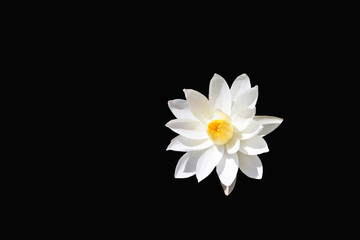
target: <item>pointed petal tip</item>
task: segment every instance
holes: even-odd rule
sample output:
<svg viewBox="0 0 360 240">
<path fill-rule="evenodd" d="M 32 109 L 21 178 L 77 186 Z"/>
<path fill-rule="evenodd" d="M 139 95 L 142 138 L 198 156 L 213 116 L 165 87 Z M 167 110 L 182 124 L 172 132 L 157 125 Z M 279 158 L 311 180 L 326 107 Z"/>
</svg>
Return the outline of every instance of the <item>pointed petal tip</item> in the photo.
<svg viewBox="0 0 360 240">
<path fill-rule="evenodd" d="M 191 89 L 185 89 L 184 87 L 183 91 L 185 95 L 185 97 L 186 99 L 189 93 L 190 95 L 193 90 Z"/>
<path fill-rule="evenodd" d="M 180 174 L 175 172 L 174 174 L 174 178 L 177 179 L 182 179 L 187 178 L 187 176 L 183 176 Z"/>
<path fill-rule="evenodd" d="M 205 179 L 206 177 L 201 176 L 197 173 L 199 172 L 196 172 L 196 178 L 198 183 L 199 183 Z"/>
<path fill-rule="evenodd" d="M 256 154 L 257 155 L 263 154 L 264 153 L 268 153 L 270 151 L 268 147 L 265 149 L 264 149 L 262 153 Z"/>
<path fill-rule="evenodd" d="M 262 179 L 263 173 L 263 167 L 257 167 L 258 172 L 258 176 L 256 177 L 255 178 L 255 179 L 260 180 Z"/>
<path fill-rule="evenodd" d="M 221 183 L 221 185 L 223 189 L 225 196 L 229 196 L 232 192 L 234 188 L 235 184 L 236 179 L 230 186 L 226 186 Z"/>
<path fill-rule="evenodd" d="M 238 79 L 242 79 L 243 80 L 247 78 L 248 79 L 249 79 L 248 75 L 245 73 L 240 74 L 237 78 Z"/>
<path fill-rule="evenodd" d="M 167 151 L 171 150 L 171 146 L 173 141 L 170 141 L 169 145 L 167 146 L 166 151 Z"/>
<path fill-rule="evenodd" d="M 214 73 L 213 77 L 219 77 L 220 75 L 216 73 Z"/>
<path fill-rule="evenodd" d="M 283 118 L 279 118 L 278 122 L 279 120 L 278 125 L 278 126 L 285 120 Z M 277 127 L 274 129 L 275 130 Z"/>
<path fill-rule="evenodd" d="M 272 119 L 277 120 L 277 122 L 272 122 L 274 123 L 281 124 L 282 123 L 284 119 L 280 117 L 274 117 L 276 116 L 270 118 L 274 118 Z"/>
<path fill-rule="evenodd" d="M 173 138 L 170 142 L 166 149 L 166 151 L 172 150 L 173 151 L 177 151 L 172 148 L 174 141 L 176 141 L 177 138 L 178 140 L 178 136 L 174 138 Z"/>
</svg>

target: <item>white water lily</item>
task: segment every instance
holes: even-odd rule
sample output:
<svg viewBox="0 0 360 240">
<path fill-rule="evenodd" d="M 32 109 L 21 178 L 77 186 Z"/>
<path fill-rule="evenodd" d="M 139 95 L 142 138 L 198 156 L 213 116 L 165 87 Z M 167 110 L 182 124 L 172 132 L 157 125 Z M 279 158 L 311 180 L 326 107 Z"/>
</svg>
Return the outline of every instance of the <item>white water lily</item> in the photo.
<svg viewBox="0 0 360 240">
<path fill-rule="evenodd" d="M 198 182 L 206 178 L 215 168 L 222 185 L 225 194 L 229 195 L 235 186 L 238 169 L 250 178 L 261 179 L 263 172 L 262 163 L 258 155 L 269 151 L 267 144 L 263 137 L 279 126 L 283 119 L 270 116 L 255 116 L 255 107 L 258 96 L 258 86 L 251 87 L 249 77 L 245 73 L 237 77 L 230 88 L 225 80 L 219 74 L 215 74 L 209 84 L 209 100 L 202 94 L 194 90 L 184 89 L 186 100 L 176 99 L 168 102 L 169 107 L 176 119 L 170 121 L 165 125 L 179 135 L 172 140 L 166 150 L 186 152 L 178 162 L 175 171 L 175 178 L 186 178 L 196 175 Z"/>
</svg>

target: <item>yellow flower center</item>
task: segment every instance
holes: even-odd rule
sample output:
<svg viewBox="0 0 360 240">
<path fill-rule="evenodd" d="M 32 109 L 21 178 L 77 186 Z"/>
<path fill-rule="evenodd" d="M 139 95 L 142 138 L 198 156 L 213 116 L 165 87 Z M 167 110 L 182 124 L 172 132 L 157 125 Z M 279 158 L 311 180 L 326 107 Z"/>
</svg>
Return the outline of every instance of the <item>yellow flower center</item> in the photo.
<svg viewBox="0 0 360 240">
<path fill-rule="evenodd" d="M 218 119 L 211 121 L 208 125 L 207 134 L 214 143 L 218 145 L 222 145 L 226 143 L 232 138 L 233 134 L 233 128 L 232 124 L 225 120 L 219 119 Z"/>
</svg>

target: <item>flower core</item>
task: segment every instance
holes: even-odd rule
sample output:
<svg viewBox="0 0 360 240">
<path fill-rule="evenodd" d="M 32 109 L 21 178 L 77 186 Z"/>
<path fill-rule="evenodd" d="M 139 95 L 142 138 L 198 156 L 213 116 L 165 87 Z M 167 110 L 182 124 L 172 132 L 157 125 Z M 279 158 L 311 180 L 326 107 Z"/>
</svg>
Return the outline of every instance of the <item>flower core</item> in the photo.
<svg viewBox="0 0 360 240">
<path fill-rule="evenodd" d="M 212 121 L 208 124 L 207 134 L 214 143 L 218 145 L 222 145 L 226 143 L 232 138 L 233 134 L 233 126 L 228 121 L 220 119 L 216 119 Z"/>
</svg>

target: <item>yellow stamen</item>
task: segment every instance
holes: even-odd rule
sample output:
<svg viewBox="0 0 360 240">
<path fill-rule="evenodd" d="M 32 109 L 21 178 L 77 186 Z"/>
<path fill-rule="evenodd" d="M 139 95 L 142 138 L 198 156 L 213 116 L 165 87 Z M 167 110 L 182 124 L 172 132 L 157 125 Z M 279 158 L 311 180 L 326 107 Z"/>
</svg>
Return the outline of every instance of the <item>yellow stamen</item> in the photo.
<svg viewBox="0 0 360 240">
<path fill-rule="evenodd" d="M 208 135 L 213 142 L 218 145 L 222 145 L 228 142 L 228 140 L 232 138 L 233 134 L 233 127 L 228 121 L 221 119 L 217 119 L 212 121 L 208 124 L 208 128 L 207 131 Z"/>
</svg>

